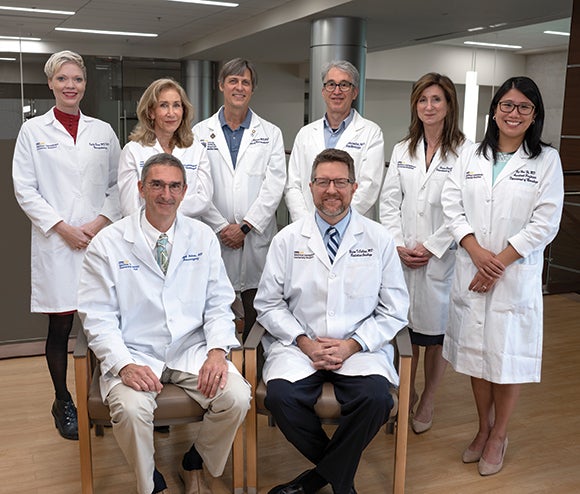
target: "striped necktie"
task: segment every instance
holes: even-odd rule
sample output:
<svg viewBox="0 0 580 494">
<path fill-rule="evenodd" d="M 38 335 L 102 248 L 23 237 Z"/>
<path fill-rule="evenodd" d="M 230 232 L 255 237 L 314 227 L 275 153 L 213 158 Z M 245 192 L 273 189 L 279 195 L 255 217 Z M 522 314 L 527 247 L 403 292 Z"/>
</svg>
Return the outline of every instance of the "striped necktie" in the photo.
<svg viewBox="0 0 580 494">
<path fill-rule="evenodd" d="M 168 266 L 169 258 L 167 248 L 168 240 L 168 236 L 164 233 L 159 236 L 156 244 L 155 251 L 156 260 L 163 273 L 166 274 Z"/>
<path fill-rule="evenodd" d="M 327 229 L 326 233 L 328 236 L 328 240 L 326 245 L 331 265 L 334 261 L 339 247 L 339 234 L 337 230 L 333 225 Z"/>
</svg>

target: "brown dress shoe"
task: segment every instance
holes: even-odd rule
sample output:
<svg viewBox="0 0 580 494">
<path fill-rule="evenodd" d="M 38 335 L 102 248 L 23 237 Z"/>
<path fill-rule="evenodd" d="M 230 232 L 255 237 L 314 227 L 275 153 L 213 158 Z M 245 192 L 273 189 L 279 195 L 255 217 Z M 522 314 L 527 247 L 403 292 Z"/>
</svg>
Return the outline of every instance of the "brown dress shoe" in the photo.
<svg viewBox="0 0 580 494">
<path fill-rule="evenodd" d="M 203 469 L 189 470 L 185 470 L 180 463 L 178 470 L 179 475 L 185 486 L 185 494 L 213 494 L 203 475 Z"/>
</svg>

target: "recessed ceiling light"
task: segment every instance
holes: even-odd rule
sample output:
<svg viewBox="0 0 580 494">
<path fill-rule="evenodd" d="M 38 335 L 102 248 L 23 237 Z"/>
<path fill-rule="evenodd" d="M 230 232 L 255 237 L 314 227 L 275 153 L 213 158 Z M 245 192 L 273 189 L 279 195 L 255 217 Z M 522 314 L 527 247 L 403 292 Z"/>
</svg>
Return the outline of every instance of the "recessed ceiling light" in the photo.
<svg viewBox="0 0 580 494">
<path fill-rule="evenodd" d="M 5 57 L 0 57 L 0 61 L 13 61 L 17 60 L 15 58 Z"/>
<path fill-rule="evenodd" d="M 10 36 L 6 36 L 0 35 L 0 39 L 14 40 L 21 41 L 41 41 L 41 38 L 31 37 L 26 37 Z"/>
<path fill-rule="evenodd" d="M 484 28 L 480 26 L 481 27 L 476 27 L 468 29 L 466 30 L 469 32 L 473 32 L 483 30 Z"/>
<path fill-rule="evenodd" d="M 543 32 L 545 33 L 543 34 L 548 34 L 566 36 L 570 36 L 570 33 L 566 32 L 552 31 L 548 30 Z"/>
<path fill-rule="evenodd" d="M 85 29 L 69 28 L 55 27 L 55 31 L 74 32 L 92 34 L 99 34 L 112 35 L 125 36 L 148 37 L 157 37 L 159 34 L 149 33 L 126 32 L 120 31 L 98 30 L 89 29 Z"/>
<path fill-rule="evenodd" d="M 47 9 L 43 9 L 22 7 L 0 6 L 0 10 L 18 11 L 23 12 L 32 13 L 53 14 L 70 16 L 75 15 L 75 11 L 66 11 Z"/>
<path fill-rule="evenodd" d="M 493 43 L 479 42 L 469 41 L 465 41 L 464 44 L 469 45 L 479 46 L 486 47 L 495 48 L 516 49 L 521 49 L 522 47 L 523 46 L 515 45 L 503 44 Z"/>
<path fill-rule="evenodd" d="M 168 0 L 171 1 L 186 3 L 190 3 L 197 4 L 214 6 L 233 7 L 238 7 L 239 5 L 238 3 L 224 2 L 220 1 L 206 0 Z"/>
</svg>

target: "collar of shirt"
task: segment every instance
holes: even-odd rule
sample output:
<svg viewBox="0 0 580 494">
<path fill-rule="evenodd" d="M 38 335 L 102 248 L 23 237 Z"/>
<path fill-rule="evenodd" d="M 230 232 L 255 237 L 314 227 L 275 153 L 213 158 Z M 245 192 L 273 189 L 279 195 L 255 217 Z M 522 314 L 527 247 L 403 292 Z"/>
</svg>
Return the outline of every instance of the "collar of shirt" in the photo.
<svg viewBox="0 0 580 494">
<path fill-rule="evenodd" d="M 338 141 L 346 128 L 352 121 L 354 117 L 354 109 L 351 109 L 349 115 L 344 119 L 336 130 L 332 129 L 328 121 L 326 113 L 323 119 L 324 125 L 324 134 L 325 144 L 326 148 L 335 148 Z"/>
<path fill-rule="evenodd" d="M 331 225 L 321 218 L 318 212 L 315 212 L 315 219 L 316 223 L 325 243 L 328 239 L 328 236 L 326 232 L 329 227 L 334 226 L 337 230 L 339 234 L 339 244 L 344 236 L 345 231 L 349 224 L 351 217 L 351 211 L 350 206 L 346 216 L 342 219 L 335 225 Z"/>
<path fill-rule="evenodd" d="M 250 127 L 252 116 L 252 112 L 249 108 L 245 118 L 238 129 L 232 130 L 226 122 L 225 117 L 224 106 L 218 111 L 218 118 L 221 126 L 225 131 L 226 127 L 229 131 L 234 132 L 238 131 L 240 129 L 247 129 Z"/>
<path fill-rule="evenodd" d="M 171 253 L 171 249 L 174 241 L 175 233 L 175 226 L 176 222 L 174 221 L 171 227 L 165 232 L 161 232 L 151 225 L 151 223 L 146 219 L 144 207 L 141 213 L 140 223 L 142 231 L 145 237 L 146 241 L 150 246 L 151 249 L 154 253 L 156 246 L 157 240 L 162 233 L 166 233 L 168 237 L 168 244 L 167 248 L 169 256 Z"/>
</svg>

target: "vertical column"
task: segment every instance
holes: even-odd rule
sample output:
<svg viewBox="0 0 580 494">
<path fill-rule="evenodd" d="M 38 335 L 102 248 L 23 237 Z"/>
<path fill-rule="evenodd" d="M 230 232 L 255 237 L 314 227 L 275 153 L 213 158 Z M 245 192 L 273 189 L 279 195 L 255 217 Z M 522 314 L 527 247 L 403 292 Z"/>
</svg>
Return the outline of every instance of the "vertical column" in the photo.
<svg viewBox="0 0 580 494">
<path fill-rule="evenodd" d="M 336 60 L 346 60 L 352 63 L 360 73 L 360 81 L 359 94 L 353 105 L 358 112 L 363 114 L 364 108 L 364 97 L 366 62 L 366 20 L 360 18 L 342 17 L 329 18 L 313 21 L 311 32 L 310 67 L 310 98 L 309 117 L 310 121 L 320 118 L 325 113 L 325 105 L 321 94 L 322 88 L 321 69 L 324 64 Z"/>
<path fill-rule="evenodd" d="M 194 108 L 194 118 L 192 124 L 196 123 L 210 117 L 217 109 L 217 84 L 216 63 L 209 61 L 193 61 L 189 60 L 183 62 L 184 73 L 185 81 L 184 88 Z"/>
</svg>

